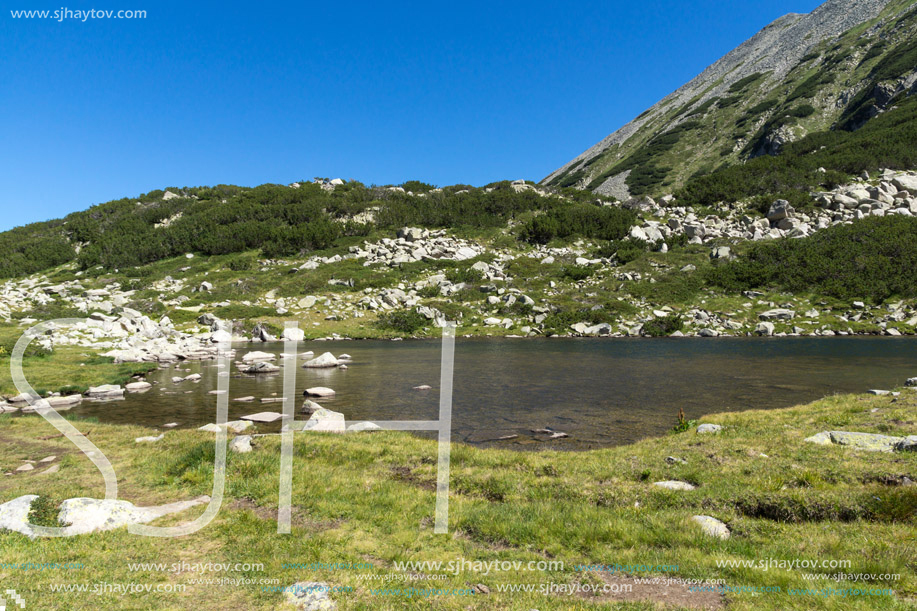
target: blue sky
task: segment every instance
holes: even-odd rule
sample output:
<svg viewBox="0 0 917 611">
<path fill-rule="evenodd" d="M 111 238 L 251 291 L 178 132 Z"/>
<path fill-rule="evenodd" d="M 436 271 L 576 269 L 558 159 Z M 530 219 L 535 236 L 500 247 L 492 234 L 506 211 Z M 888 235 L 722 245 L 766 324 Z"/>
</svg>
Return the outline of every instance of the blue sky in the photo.
<svg viewBox="0 0 917 611">
<path fill-rule="evenodd" d="M 440 185 L 522 178 L 538 180 L 633 118 L 781 14 L 812 11 L 818 0 L 589 2 L 315 3 L 283 5 L 127 0 L 70 6 L 12 0 L 0 16 L 0 208 L 0 229 L 56 217 L 98 203 L 169 186 L 282 183 L 319 176 L 350 178 L 380 185 L 418 179 Z M 13 19 L 11 9 L 62 9 L 147 10 L 146 19 Z"/>
</svg>

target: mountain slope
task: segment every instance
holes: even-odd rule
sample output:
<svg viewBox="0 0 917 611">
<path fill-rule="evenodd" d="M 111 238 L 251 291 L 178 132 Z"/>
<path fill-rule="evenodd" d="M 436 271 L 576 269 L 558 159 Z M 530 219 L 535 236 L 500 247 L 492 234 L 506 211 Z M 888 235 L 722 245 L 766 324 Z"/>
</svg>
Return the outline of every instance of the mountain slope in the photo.
<svg viewBox="0 0 917 611">
<path fill-rule="evenodd" d="M 541 181 L 548 186 L 585 188 L 618 198 L 669 191 L 686 183 L 690 178 L 761 155 L 778 153 L 785 143 L 835 127 L 854 129 L 889 106 L 900 92 L 913 93 L 917 74 L 917 21 L 914 0 L 830 0 L 808 15 L 790 14 L 780 18 L 706 69 L 703 73 Z"/>
</svg>

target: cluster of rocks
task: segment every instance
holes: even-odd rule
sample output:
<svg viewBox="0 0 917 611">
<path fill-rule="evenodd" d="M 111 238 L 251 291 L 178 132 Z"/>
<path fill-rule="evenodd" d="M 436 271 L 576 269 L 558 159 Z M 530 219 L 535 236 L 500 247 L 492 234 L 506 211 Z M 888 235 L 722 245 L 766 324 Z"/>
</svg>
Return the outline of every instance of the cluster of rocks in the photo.
<svg viewBox="0 0 917 611">
<path fill-rule="evenodd" d="M 451 260 L 460 261 L 470 259 L 483 254 L 484 249 L 473 242 L 448 236 L 445 230 L 434 231 L 420 228 L 406 227 L 398 230 L 396 239 L 384 238 L 377 243 L 364 242 L 362 246 L 352 246 L 349 252 L 357 258 L 364 259 L 364 266 L 380 264 L 395 266 L 400 264 L 426 260 Z"/>
<path fill-rule="evenodd" d="M 799 213 L 785 200 L 778 200 L 773 203 L 764 217 L 758 216 L 741 203 L 723 209 L 724 216 L 710 215 L 700 218 L 690 208 L 671 206 L 671 195 L 662 199 L 663 206 L 647 196 L 624 204 L 628 207 L 643 212 L 649 219 L 631 229 L 630 238 L 642 240 L 655 245 L 660 251 L 665 252 L 667 248 L 663 241 L 675 235 L 686 234 L 689 243 L 700 244 L 722 239 L 759 241 L 773 239 L 806 237 L 819 230 L 869 216 L 884 216 L 890 214 L 917 216 L 917 173 L 884 170 L 879 181 L 872 181 L 866 176 L 856 182 L 839 187 L 833 191 L 813 193 L 814 203 L 821 208 L 811 213 Z"/>
</svg>

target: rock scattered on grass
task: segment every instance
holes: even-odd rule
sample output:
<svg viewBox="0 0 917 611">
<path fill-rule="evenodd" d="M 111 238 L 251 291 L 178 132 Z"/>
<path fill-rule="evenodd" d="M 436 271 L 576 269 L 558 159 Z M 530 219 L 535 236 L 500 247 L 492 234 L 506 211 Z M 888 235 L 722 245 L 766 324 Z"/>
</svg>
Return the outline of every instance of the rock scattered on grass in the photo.
<svg viewBox="0 0 917 611">
<path fill-rule="evenodd" d="M 721 539 L 728 539 L 730 536 L 730 532 L 726 524 L 717 519 L 710 516 L 702 515 L 697 515 L 692 517 L 693 521 L 699 524 L 704 534 Z"/>
<path fill-rule="evenodd" d="M 662 481 L 654 482 L 653 485 L 658 487 L 676 491 L 687 491 L 694 490 L 696 487 L 690 483 L 672 480 L 673 481 Z"/>
</svg>

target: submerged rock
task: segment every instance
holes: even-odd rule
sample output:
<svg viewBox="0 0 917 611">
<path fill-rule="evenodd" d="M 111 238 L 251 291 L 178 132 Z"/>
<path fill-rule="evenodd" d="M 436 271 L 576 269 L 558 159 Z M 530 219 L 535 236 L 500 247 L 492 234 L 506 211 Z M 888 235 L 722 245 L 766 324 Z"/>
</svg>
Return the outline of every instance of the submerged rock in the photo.
<svg viewBox="0 0 917 611">
<path fill-rule="evenodd" d="M 307 388 L 304 392 L 304 396 L 310 396 L 322 398 L 329 398 L 334 397 L 336 393 L 333 389 L 326 387 L 313 387 Z"/>
</svg>

